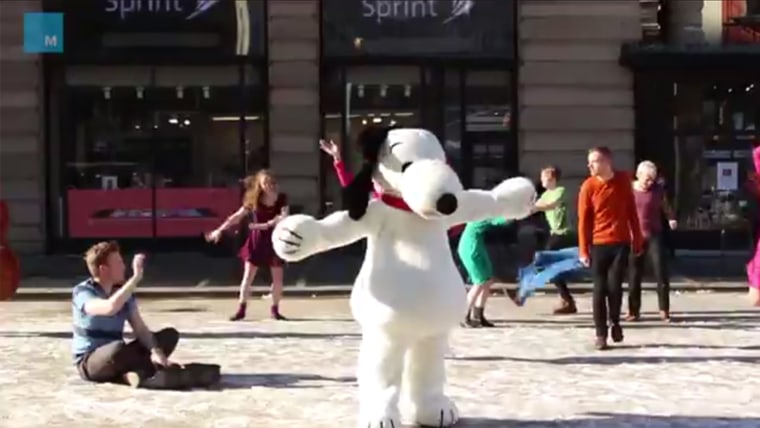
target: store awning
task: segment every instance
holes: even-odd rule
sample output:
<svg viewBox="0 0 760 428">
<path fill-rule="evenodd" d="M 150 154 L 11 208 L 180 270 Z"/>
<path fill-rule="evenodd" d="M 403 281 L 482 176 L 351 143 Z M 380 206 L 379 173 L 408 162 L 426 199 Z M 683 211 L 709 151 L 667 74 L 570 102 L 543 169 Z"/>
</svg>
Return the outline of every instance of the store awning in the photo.
<svg viewBox="0 0 760 428">
<path fill-rule="evenodd" d="M 700 70 L 740 70 L 757 69 L 760 74 L 760 44 L 709 46 L 677 46 L 662 44 L 644 44 L 637 42 L 622 44 L 619 61 L 620 65 L 633 70 L 652 70 L 675 69 L 695 71 Z"/>
</svg>

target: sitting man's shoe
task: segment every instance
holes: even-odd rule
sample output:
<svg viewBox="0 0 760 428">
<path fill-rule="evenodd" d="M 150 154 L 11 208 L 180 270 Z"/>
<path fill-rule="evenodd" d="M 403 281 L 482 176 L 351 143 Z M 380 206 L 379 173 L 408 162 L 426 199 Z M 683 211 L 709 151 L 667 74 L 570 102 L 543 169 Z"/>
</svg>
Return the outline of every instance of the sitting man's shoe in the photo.
<svg viewBox="0 0 760 428">
<path fill-rule="evenodd" d="M 139 386 L 141 388 L 161 390 L 181 390 L 187 388 L 188 380 L 185 371 L 181 366 L 173 365 L 173 366 L 158 369 L 151 377 L 141 379 Z"/>
<path fill-rule="evenodd" d="M 191 388 L 206 388 L 217 384 L 221 378 L 221 369 L 220 365 L 195 363 L 191 363 L 184 366 L 186 387 Z"/>
</svg>

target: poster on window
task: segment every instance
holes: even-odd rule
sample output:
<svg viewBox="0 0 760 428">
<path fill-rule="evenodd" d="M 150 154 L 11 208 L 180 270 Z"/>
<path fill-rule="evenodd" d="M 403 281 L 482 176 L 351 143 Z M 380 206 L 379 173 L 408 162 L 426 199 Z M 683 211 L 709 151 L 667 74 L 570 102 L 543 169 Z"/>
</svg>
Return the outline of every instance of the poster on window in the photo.
<svg viewBox="0 0 760 428">
<path fill-rule="evenodd" d="M 723 0 L 722 7 L 722 12 L 724 28 L 724 42 L 760 44 L 760 0 Z"/>
<path fill-rule="evenodd" d="M 198 237 L 221 224 L 240 204 L 240 190 L 236 188 L 177 188 L 155 189 L 155 196 L 152 189 L 72 189 L 68 191 L 68 235 L 73 238 L 109 238 Z"/>
<path fill-rule="evenodd" d="M 734 191 L 738 189 L 738 183 L 739 167 L 737 162 L 718 162 L 716 170 L 717 175 L 716 186 L 719 191 Z"/>
</svg>

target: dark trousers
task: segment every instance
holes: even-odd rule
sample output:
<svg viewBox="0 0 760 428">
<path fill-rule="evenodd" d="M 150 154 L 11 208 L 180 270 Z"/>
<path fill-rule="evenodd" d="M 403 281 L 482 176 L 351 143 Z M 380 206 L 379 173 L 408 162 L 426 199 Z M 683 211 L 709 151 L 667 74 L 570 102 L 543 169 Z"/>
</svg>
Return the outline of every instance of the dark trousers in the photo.
<svg viewBox="0 0 760 428">
<path fill-rule="evenodd" d="M 630 243 L 617 243 L 615 244 L 596 244 L 591 246 L 591 267 L 593 279 L 593 317 L 597 337 L 606 337 L 608 332 L 607 320 L 609 319 L 613 326 L 620 323 L 620 313 L 622 301 L 622 284 L 630 251 Z"/>
<path fill-rule="evenodd" d="M 145 376 L 150 376 L 155 372 L 155 368 L 150 359 L 150 351 L 137 340 L 126 343 L 120 339 L 101 346 L 87 353 L 80 362 L 77 367 L 80 375 L 84 380 L 96 382 L 108 382 L 123 383 L 123 376 L 129 372 L 137 372 Z M 165 328 L 154 334 L 157 345 L 164 353 L 168 357 L 175 349 L 179 340 L 179 332 L 173 328 Z"/>
<path fill-rule="evenodd" d="M 551 234 L 547 240 L 545 249 L 550 251 L 579 246 L 578 245 L 577 236 L 571 232 L 563 235 L 557 235 Z M 569 290 L 566 282 L 562 279 L 556 279 L 554 282 L 560 296 L 564 301 L 569 302 L 574 300 Z"/>
<path fill-rule="evenodd" d="M 629 297 L 628 301 L 629 313 L 633 315 L 639 315 L 641 307 L 642 278 L 647 259 L 650 262 L 657 284 L 658 303 L 660 311 L 669 311 L 669 296 L 670 290 L 668 266 L 667 251 L 662 235 L 656 235 L 648 238 L 644 243 L 643 251 L 641 255 L 637 256 L 631 253 L 629 260 Z"/>
</svg>

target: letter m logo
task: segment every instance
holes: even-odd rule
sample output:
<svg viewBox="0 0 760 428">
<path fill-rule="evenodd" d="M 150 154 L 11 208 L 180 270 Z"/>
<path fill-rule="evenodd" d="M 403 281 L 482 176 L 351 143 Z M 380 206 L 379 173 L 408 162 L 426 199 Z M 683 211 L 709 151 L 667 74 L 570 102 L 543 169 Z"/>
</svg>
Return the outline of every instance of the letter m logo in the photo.
<svg viewBox="0 0 760 428">
<path fill-rule="evenodd" d="M 32 54 L 51 53 L 62 53 L 64 48 L 64 26 L 62 13 L 24 13 L 24 52 Z"/>
</svg>

